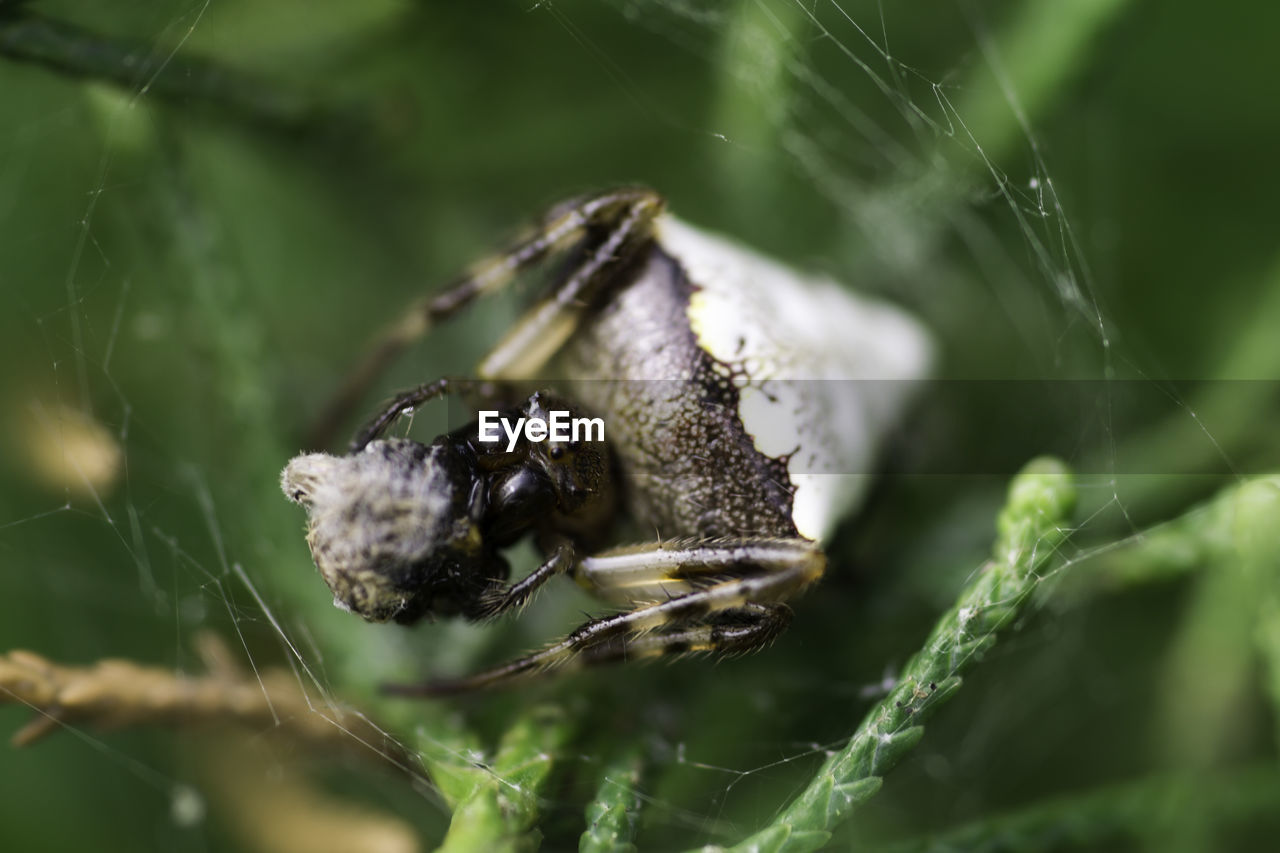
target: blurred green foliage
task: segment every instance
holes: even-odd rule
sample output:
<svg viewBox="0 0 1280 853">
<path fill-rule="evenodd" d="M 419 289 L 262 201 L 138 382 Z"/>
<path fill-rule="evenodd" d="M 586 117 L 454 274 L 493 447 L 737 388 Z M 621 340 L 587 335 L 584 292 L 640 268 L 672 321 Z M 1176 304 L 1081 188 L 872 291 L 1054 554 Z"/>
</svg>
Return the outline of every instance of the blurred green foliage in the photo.
<svg viewBox="0 0 1280 853">
<path fill-rule="evenodd" d="M 1056 561 L 1037 602 L 927 727 L 921 742 L 835 837 L 840 844 L 900 843 L 1052 847 L 1071 842 L 1207 849 L 1257 846 L 1275 833 L 1280 646 L 1273 497 L 1256 483 L 1193 509 L 1242 474 L 1275 470 L 1280 267 L 1272 200 L 1280 194 L 1274 41 L 1280 7 L 1257 2 L 1137 4 L 1113 0 L 918 3 L 641 0 L 465 3 L 378 2 L 0 2 L 0 560 L 0 644 L 75 662 L 116 655 L 194 671 L 193 633 L 212 628 L 260 666 L 292 661 L 271 614 L 325 687 L 370 707 L 421 759 L 442 790 L 429 793 L 369 755 L 292 757 L 335 795 L 397 814 L 431 843 L 508 843 L 572 849 L 593 814 L 592 850 L 634 829 L 641 850 L 735 843 L 770 823 L 879 698 L 863 690 L 903 667 L 985 560 L 1009 473 L 891 477 L 832 547 L 834 569 L 777 646 L 750 659 L 606 672 L 453 703 L 386 703 L 371 695 L 379 680 L 471 667 L 537 644 L 576 622 L 588 601 L 558 587 L 520 621 L 486 629 L 437 623 L 410 631 L 366 625 L 332 608 L 275 478 L 329 392 L 375 330 L 552 202 L 585 190 L 632 181 L 657 187 L 683 217 L 912 307 L 939 336 L 946 379 L 1103 380 L 1232 380 L 1180 391 L 1173 417 L 1110 413 L 1104 389 L 1083 399 L 1105 428 L 1061 452 L 1080 473 L 1078 527 Z M 0 843 L 7 849 L 238 849 L 249 845 L 210 789 L 197 733 L 73 731 L 2 757 Z M 925 405 L 900 440 L 901 469 L 962 470 L 976 450 L 1022 443 L 1019 402 L 950 394 L 947 408 Z M 411 350 L 377 392 L 468 369 L 519 308 L 506 300 L 485 305 Z M 91 415 L 123 449 L 121 476 L 89 493 L 38 464 L 43 441 L 63 435 L 59 408 Z M 1212 771 L 1213 796 L 1187 795 L 1185 780 Z M 205 820 L 187 819 L 190 789 L 210 798 Z M 16 731 L 27 711 L 0 706 L 0 731 Z M 609 778 L 635 780 L 626 797 Z"/>
</svg>

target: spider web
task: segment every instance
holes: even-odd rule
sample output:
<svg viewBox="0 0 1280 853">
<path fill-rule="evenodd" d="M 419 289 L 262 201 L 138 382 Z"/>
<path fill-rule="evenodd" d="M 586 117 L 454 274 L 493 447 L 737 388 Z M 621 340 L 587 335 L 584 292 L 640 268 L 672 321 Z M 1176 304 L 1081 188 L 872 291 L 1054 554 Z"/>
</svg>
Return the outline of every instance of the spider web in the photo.
<svg viewBox="0 0 1280 853">
<path fill-rule="evenodd" d="M 1250 384 L 1187 390 L 1184 375 L 1259 376 L 1204 344 L 1170 345 L 1127 297 L 1117 248 L 1080 206 L 1132 227 L 1126 207 L 1087 183 L 1108 165 L 1072 129 L 1128 9 L 1123 3 L 927 4 L 614 0 L 507 7 L 482 23 L 473 13 L 382 4 L 314 10 L 211 2 L 129 10 L 114 22 L 72 7 L 35 8 L 123 46 L 126 83 L 68 79 L 20 62 L 0 66 L 0 208 L 6 446 L 0 544 L 10 580 L 0 639 L 68 663 L 112 656 L 198 673 L 197 636 L 219 635 L 251 679 L 285 667 L 327 718 L 351 695 L 419 671 L 461 672 L 534 646 L 574 625 L 591 602 L 559 588 L 503 629 L 436 623 L 411 632 L 364 624 L 331 608 L 299 536 L 301 519 L 277 492 L 278 469 L 359 344 L 429 282 L 443 281 L 548 202 L 588 188 L 635 180 L 660 188 L 683 217 L 907 306 L 938 336 L 943 380 L 903 436 L 870 508 L 831 545 L 839 571 L 801 605 L 789 638 L 752 660 L 657 667 L 530 689 L 530 701 L 560 702 L 579 723 L 551 753 L 556 782 L 537 794 L 548 846 L 572 845 L 611 756 L 636 751 L 639 776 L 614 779 L 638 804 L 642 850 L 734 842 L 768 821 L 842 742 L 985 559 L 1007 478 L 1031 453 L 1059 451 L 1080 470 L 1080 525 L 1045 579 L 1141 538 L 1148 525 L 1272 460 L 1235 421 L 1259 392 Z M 91 832 L 99 847 L 262 845 L 264 821 L 227 791 L 256 777 L 306 775 L 332 799 L 389 815 L 367 832 L 440 839 L 450 812 L 410 753 L 423 748 L 492 773 L 494 743 L 522 712 L 523 699 L 509 696 L 403 714 L 377 743 L 351 731 L 352 754 L 308 758 L 259 731 L 226 771 L 196 734 L 102 733 L 73 724 L 51 742 L 12 755 L 0 802 L 13 842 L 68 848 Z M 951 824 L 1058 789 L 1037 774 L 1043 763 L 1083 785 L 1151 767 L 1097 732 L 1125 728 L 1155 677 L 1136 675 L 1170 631 L 1169 592 L 1088 612 L 1036 610 L 927 729 L 927 741 L 858 819 L 858 837 L 875 841 Z M 435 335 L 398 365 L 379 391 L 466 369 L 517 308 L 494 303 Z M 252 99 L 220 77 L 202 91 L 185 59 L 206 56 L 267 82 Z M 300 134 L 272 85 L 339 107 Z M 1070 716 L 1066 690 L 1104 698 L 1112 723 Z M 1081 657 L 1112 649 L 1094 628 L 1125 650 L 1114 666 L 1084 670 Z M 1095 737 L 1069 760 L 1054 745 L 1081 724 Z M 76 826 L 27 802 L 77 802 Z M 1252 246 L 1233 269 L 1243 278 L 1271 260 Z M 420 437 L 440 432 L 444 417 L 429 409 L 412 426 Z M 1069 415 L 1052 431 L 1032 414 L 1056 403 Z M 1202 318 L 1221 340 L 1237 333 L 1232 316 Z M 356 116 L 371 139 L 323 129 Z M 521 795 L 521 781 L 496 775 L 501 791 Z M 1070 686 L 1033 671 L 1074 671 Z M 475 740 L 447 736 L 462 718 Z M 1146 646 L 1122 627 L 1149 628 Z M 8 731 L 22 714 L 3 709 Z"/>
</svg>

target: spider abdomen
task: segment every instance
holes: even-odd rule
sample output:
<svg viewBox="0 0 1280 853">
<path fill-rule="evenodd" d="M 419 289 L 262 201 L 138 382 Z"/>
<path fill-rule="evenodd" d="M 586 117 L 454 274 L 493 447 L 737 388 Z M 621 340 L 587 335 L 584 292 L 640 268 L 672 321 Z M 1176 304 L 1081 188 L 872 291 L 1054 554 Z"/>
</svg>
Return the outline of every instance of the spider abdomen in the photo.
<svg viewBox="0 0 1280 853">
<path fill-rule="evenodd" d="M 861 499 L 878 448 L 911 397 L 912 386 L 928 372 L 929 338 L 915 321 L 895 307 L 854 295 L 832 282 L 801 275 L 753 251 L 664 215 L 656 222 L 654 244 L 630 266 L 629 280 L 592 314 L 567 345 L 561 368 L 578 400 L 604 415 L 635 517 L 665 537 L 802 536 L 821 542 Z"/>
</svg>

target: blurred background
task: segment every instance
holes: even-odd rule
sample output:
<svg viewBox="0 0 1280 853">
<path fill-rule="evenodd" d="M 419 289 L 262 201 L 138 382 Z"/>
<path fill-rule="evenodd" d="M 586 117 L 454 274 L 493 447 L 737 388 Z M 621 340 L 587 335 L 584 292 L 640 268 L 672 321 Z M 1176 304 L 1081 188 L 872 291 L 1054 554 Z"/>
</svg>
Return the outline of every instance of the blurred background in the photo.
<svg viewBox="0 0 1280 853">
<path fill-rule="evenodd" d="M 1247 479 L 1276 471 L 1280 309 L 1278 62 L 1273 48 L 1280 7 L 1267 3 L 1009 2 L 570 0 L 485 3 L 292 1 L 0 2 L 0 650 L 25 649 L 72 664 L 113 656 L 198 674 L 197 637 L 212 631 L 246 669 L 290 668 L 310 690 L 369 703 L 403 748 L 490 764 L 496 744 L 533 731 L 543 770 L 512 844 L 576 850 L 591 805 L 612 783 L 640 850 L 734 843 L 766 825 L 848 735 L 988 556 L 1007 478 L 1034 454 L 1056 452 L 1079 472 L 1080 509 L 1031 606 L 926 727 L 924 739 L 835 837 L 840 846 L 1261 848 L 1279 822 L 1280 602 L 1273 517 L 1232 503 Z M 333 609 L 304 547 L 301 513 L 279 495 L 278 476 L 337 383 L 376 331 L 558 200 L 622 182 L 656 187 L 683 218 L 912 309 L 938 338 L 940 380 L 895 443 L 871 504 L 832 543 L 832 570 L 775 647 L 753 658 L 601 672 L 467 701 L 387 705 L 371 696 L 378 681 L 464 671 L 542 643 L 579 621 L 591 602 L 559 585 L 520 620 L 492 626 L 371 627 Z M 0 751 L 0 838 L 7 849 L 348 849 L 430 849 L 445 837 L 452 809 L 418 764 L 390 748 L 310 750 L 263 731 L 146 728 L 108 733 L 74 725 L 33 746 Z M 519 310 L 520 297 L 488 302 L 411 349 L 361 406 L 428 378 L 466 372 Z M 0 732 L 17 732 L 31 711 L 1 706 Z M 444 411 L 418 416 L 413 434 L 434 436 Z"/>
</svg>

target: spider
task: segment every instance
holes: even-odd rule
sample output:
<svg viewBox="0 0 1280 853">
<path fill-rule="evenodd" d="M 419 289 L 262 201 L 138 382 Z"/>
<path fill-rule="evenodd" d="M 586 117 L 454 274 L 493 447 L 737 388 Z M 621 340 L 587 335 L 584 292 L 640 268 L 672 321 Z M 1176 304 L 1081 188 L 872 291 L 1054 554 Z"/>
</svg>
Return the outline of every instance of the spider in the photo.
<svg viewBox="0 0 1280 853">
<path fill-rule="evenodd" d="M 588 665 L 697 652 L 731 654 L 755 651 L 776 638 L 793 619 L 786 601 L 821 578 L 827 564 L 822 545 L 863 494 L 878 445 L 901 417 L 913 383 L 929 371 L 931 341 L 917 322 L 899 309 L 852 294 L 828 280 L 805 276 L 732 241 L 698 230 L 666 212 L 663 197 L 646 188 L 621 188 L 568 201 L 553 208 L 532 232 L 416 308 L 380 342 L 340 392 L 327 420 L 334 422 L 402 347 L 477 298 L 503 289 L 523 271 L 558 254 L 567 257 L 563 272 L 481 361 L 473 378 L 442 378 L 396 396 L 359 431 L 345 456 L 311 452 L 292 459 L 282 474 L 283 492 L 308 510 L 307 544 L 338 605 L 372 621 L 414 622 L 430 615 L 485 620 L 521 608 L 547 581 L 564 574 L 621 611 L 592 620 L 546 648 L 472 676 L 387 688 L 403 695 L 447 695 Z M 515 419 L 544 420 L 556 410 L 602 418 L 604 439 L 481 441 L 478 420 L 426 444 L 383 435 L 402 414 L 451 393 Z M 531 534 L 546 559 L 526 577 L 511 583 L 502 550 Z M 655 533 L 651 542 L 606 547 L 620 518 Z"/>
</svg>

